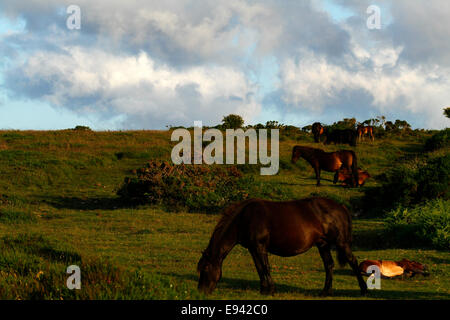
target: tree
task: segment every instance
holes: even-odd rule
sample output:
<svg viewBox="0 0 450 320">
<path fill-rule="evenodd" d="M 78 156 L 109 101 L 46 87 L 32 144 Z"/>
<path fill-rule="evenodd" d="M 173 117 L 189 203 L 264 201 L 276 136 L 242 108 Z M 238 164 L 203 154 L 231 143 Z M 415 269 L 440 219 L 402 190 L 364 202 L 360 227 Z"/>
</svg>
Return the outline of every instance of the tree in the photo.
<svg viewBox="0 0 450 320">
<path fill-rule="evenodd" d="M 284 125 L 279 123 L 277 122 L 279 121 L 267 121 L 266 124 L 266 128 L 269 129 L 280 129 L 284 127 Z"/>
<path fill-rule="evenodd" d="M 244 121 L 241 116 L 233 114 L 231 114 L 229 115 L 224 117 L 222 121 L 223 124 L 222 125 L 223 129 L 237 129 L 242 127 L 244 123 Z"/>
<path fill-rule="evenodd" d="M 344 118 L 343 120 L 336 122 L 332 125 L 333 129 L 355 129 L 356 121 L 356 119 L 354 118 Z"/>
<path fill-rule="evenodd" d="M 380 126 L 384 127 L 386 122 L 386 117 L 382 115 L 381 116 L 377 116 L 378 121 L 379 119 Z"/>
<path fill-rule="evenodd" d="M 444 108 L 444 115 L 448 118 L 450 118 L 450 107 L 446 107 L 448 108 Z"/>
<path fill-rule="evenodd" d="M 395 127 L 400 130 L 406 130 L 411 128 L 411 126 L 407 121 L 403 120 L 399 120 L 397 119 L 394 124 Z"/>
<path fill-rule="evenodd" d="M 387 131 L 391 131 L 395 129 L 395 125 L 390 121 L 386 121 L 385 124 L 385 130 Z"/>
</svg>

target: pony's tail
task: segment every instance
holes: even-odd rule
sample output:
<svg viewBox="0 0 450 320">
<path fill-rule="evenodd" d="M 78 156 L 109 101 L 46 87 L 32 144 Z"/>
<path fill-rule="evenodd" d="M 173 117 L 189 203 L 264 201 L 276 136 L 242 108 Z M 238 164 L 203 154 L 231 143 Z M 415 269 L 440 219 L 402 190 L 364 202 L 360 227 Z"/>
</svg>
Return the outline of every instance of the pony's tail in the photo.
<svg viewBox="0 0 450 320">
<path fill-rule="evenodd" d="M 352 163 L 352 171 L 353 177 L 355 180 L 356 187 L 360 186 L 359 185 L 359 177 L 357 161 L 357 157 L 354 151 L 351 151 L 352 153 L 353 158 Z"/>
<path fill-rule="evenodd" d="M 352 220 L 350 212 L 347 208 L 346 206 L 342 205 L 343 208 L 347 215 L 348 228 L 346 233 L 342 235 L 342 237 L 336 246 L 337 258 L 338 262 L 341 267 L 343 267 L 347 264 L 348 260 L 347 254 L 346 250 L 350 249 L 352 245 Z"/>
</svg>

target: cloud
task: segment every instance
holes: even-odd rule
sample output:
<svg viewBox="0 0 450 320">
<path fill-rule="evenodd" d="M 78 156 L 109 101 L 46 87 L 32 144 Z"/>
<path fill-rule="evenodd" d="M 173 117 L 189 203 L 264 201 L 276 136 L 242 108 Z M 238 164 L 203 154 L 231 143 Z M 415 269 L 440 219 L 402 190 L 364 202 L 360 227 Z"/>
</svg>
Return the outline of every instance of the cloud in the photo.
<svg viewBox="0 0 450 320">
<path fill-rule="evenodd" d="M 442 116 L 442 109 L 450 99 L 450 70 L 428 66 L 414 67 L 399 61 L 403 48 L 379 48 L 371 52 L 362 50 L 356 46 L 354 54 L 346 56 L 345 63 L 334 64 L 310 51 L 302 53 L 302 58 L 297 61 L 288 58 L 282 66 L 281 75 L 283 92 L 282 98 L 286 104 L 301 110 L 307 110 L 319 116 L 335 108 L 346 109 L 354 114 L 368 117 L 373 110 L 379 114 L 389 114 L 402 112 L 410 120 L 419 117 L 426 120 L 420 123 L 427 127 L 441 127 L 445 125 L 447 120 Z"/>
<path fill-rule="evenodd" d="M 240 113 L 248 120 L 259 111 L 260 107 L 255 98 L 255 88 L 240 71 L 228 67 L 214 66 L 193 67 L 180 71 L 165 65 L 156 65 L 155 61 L 144 52 L 137 55 L 116 55 L 107 53 L 101 50 L 95 50 L 78 47 L 67 47 L 64 54 L 51 52 L 37 52 L 24 63 L 6 74 L 5 84 L 19 96 L 45 100 L 54 106 L 63 106 L 79 113 L 100 113 L 112 117 L 122 113 L 127 115 L 126 125 L 133 128 L 156 127 L 160 128 L 170 124 L 188 124 L 195 119 L 202 120 L 209 124 L 219 122 L 222 116 L 231 113 Z"/>
<path fill-rule="evenodd" d="M 161 128 L 168 124 L 190 125 L 195 120 L 202 120 L 206 123 L 218 123 L 227 113 L 241 113 L 248 122 L 266 115 L 280 114 L 280 118 L 299 118 L 336 121 L 341 116 L 357 116 L 361 121 L 382 113 L 406 119 L 417 126 L 442 127 L 448 125 L 440 110 L 449 104 L 450 44 L 443 40 L 450 36 L 450 22 L 443 18 L 450 14 L 450 5 L 437 1 L 381 0 L 383 30 L 367 30 L 366 25 L 368 0 L 354 1 L 328 0 L 355 14 L 347 19 L 333 19 L 333 13 L 324 10 L 323 1 L 231 0 L 227 1 L 211 0 L 94 1 L 78 0 L 82 17 L 81 30 L 72 32 L 66 28 L 66 8 L 72 0 L 49 0 L 44 3 L 38 0 L 9 0 L 0 2 L 0 17 L 25 21 L 24 29 L 10 34 L 0 34 L 0 51 L 8 62 L 0 65 L 0 75 L 3 80 L 2 88 L 13 99 L 33 99 L 82 114 L 94 114 L 101 119 L 123 118 L 122 128 Z"/>
</svg>

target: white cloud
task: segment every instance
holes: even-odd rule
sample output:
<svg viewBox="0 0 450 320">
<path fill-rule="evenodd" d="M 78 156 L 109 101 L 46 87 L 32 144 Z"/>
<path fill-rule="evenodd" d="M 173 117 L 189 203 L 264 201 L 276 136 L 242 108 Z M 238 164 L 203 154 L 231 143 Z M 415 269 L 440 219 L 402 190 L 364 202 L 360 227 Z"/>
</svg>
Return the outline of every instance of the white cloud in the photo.
<svg viewBox="0 0 450 320">
<path fill-rule="evenodd" d="M 43 87 L 41 98 L 55 106 L 66 106 L 78 112 L 97 112 L 117 114 L 126 113 L 134 123 L 126 123 L 132 127 L 155 125 L 162 127 L 167 124 L 182 123 L 186 125 L 194 119 L 218 123 L 223 115 L 231 113 L 240 113 L 247 121 L 259 113 L 260 107 L 255 97 L 255 86 L 248 82 L 243 73 L 230 67 L 216 66 L 200 66 L 177 70 L 166 65 L 158 65 L 144 51 L 137 55 L 122 55 L 118 56 L 101 51 L 76 47 L 64 48 L 67 54 L 51 52 L 38 52 L 29 58 L 27 62 L 13 72 L 18 75 L 16 85 L 23 84 L 23 90 L 34 90 L 32 86 Z"/>
<path fill-rule="evenodd" d="M 353 1 L 333 0 L 356 14 L 347 20 L 337 21 L 313 0 L 283 2 L 272 0 L 257 1 L 247 0 L 174 0 L 158 1 L 123 0 L 76 1 L 81 9 L 82 29 L 74 33 L 65 28 L 65 8 L 73 2 L 69 0 L 5 0 L 0 3 L 0 16 L 19 17 L 27 22 L 23 32 L 3 35 L 0 39 L 0 51 L 10 62 L 3 69 L 4 87 L 13 95 L 50 102 L 56 106 L 87 114 L 98 113 L 105 119 L 125 114 L 127 127 L 162 127 L 167 124 L 190 124 L 194 119 L 217 124 L 223 115 L 233 112 L 242 114 L 248 121 L 257 118 L 263 108 L 276 108 L 283 116 L 306 110 L 320 121 L 323 113 L 335 117 L 361 110 L 360 117 L 395 110 L 398 117 L 417 115 L 416 125 L 440 127 L 448 125 L 440 110 L 449 104 L 450 42 L 443 40 L 449 34 L 448 21 L 441 20 L 449 13 L 450 5 L 437 1 L 379 0 L 384 12 L 392 14 L 392 20 L 379 31 L 369 31 L 366 27 L 366 10 L 369 0 Z"/>
<path fill-rule="evenodd" d="M 283 100 L 288 104 L 301 109 L 306 108 L 320 115 L 325 109 L 329 109 L 339 102 L 343 92 L 365 92 L 372 102 L 370 106 L 366 106 L 378 111 L 379 113 L 397 111 L 401 110 L 426 117 L 424 124 L 428 127 L 441 127 L 446 125 L 446 120 L 442 115 L 442 110 L 450 100 L 450 69 L 433 66 L 423 66 L 415 67 L 398 61 L 403 48 L 378 48 L 371 51 L 363 50 L 359 47 L 355 47 L 354 54 L 346 56 L 346 62 L 338 65 L 330 62 L 322 56 L 317 55 L 310 51 L 304 51 L 297 63 L 294 59 L 288 59 L 284 62 L 281 72 L 283 95 Z"/>
</svg>

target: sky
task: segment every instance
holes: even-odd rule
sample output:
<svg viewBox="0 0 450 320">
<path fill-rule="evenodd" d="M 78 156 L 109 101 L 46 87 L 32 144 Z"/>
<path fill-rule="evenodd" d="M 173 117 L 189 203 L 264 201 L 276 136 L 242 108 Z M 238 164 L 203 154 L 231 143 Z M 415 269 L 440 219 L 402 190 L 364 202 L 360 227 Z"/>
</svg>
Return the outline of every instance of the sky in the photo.
<svg viewBox="0 0 450 320">
<path fill-rule="evenodd" d="M 168 126 L 192 126 L 194 121 L 202 121 L 204 125 L 216 125 L 228 114 L 240 114 L 248 125 L 272 120 L 301 127 L 317 121 L 327 124 L 346 118 L 355 117 L 360 122 L 383 115 L 389 120 L 406 120 L 415 128 L 438 129 L 448 127 L 450 121 L 443 116 L 443 108 L 450 107 L 450 1 L 443 0 L 259 0 L 168 0 L 164 1 L 78 0 L 2 0 L 0 6 L 0 129 L 25 129 L 48 130 L 70 128 L 84 124 L 96 130 L 164 129 Z M 69 29 L 66 23 L 72 14 L 66 10 L 71 4 L 80 7 L 80 29 Z M 367 23 L 374 11 L 367 11 L 372 4 L 380 9 L 380 29 L 369 29 Z"/>
</svg>

